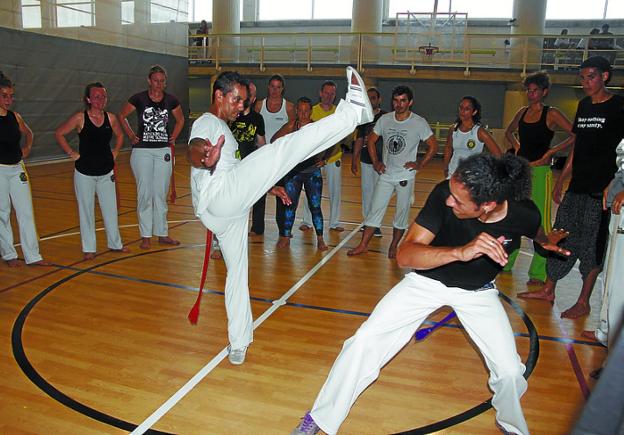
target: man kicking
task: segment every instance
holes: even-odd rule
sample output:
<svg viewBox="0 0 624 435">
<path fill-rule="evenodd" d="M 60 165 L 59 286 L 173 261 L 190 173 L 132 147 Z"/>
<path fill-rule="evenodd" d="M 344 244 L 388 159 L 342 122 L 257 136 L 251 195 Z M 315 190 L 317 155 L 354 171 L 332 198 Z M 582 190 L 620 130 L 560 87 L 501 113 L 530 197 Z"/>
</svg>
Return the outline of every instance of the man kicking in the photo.
<svg viewBox="0 0 624 435">
<path fill-rule="evenodd" d="M 496 411 L 496 422 L 501 430 L 518 434 L 529 434 L 520 404 L 520 398 L 527 388 L 527 383 L 523 376 L 525 369 L 517 352 L 512 328 L 499 298 L 494 280 L 507 262 L 508 255 L 520 244 L 521 235 L 532 238 L 548 250 L 568 255 L 557 243 L 568 234 L 561 230 L 554 231 L 546 238 L 540 228 L 540 212 L 530 200 L 530 170 L 526 160 L 508 154 L 500 158 L 489 155 L 476 155 L 463 160 L 450 180 L 446 180 L 435 187 L 398 250 L 397 259 L 399 266 L 414 269 L 382 299 L 354 336 L 347 340 L 313 406 L 292 434 L 314 434 L 320 429 L 329 434 L 336 433 L 360 393 L 378 377 L 381 368 L 393 358 L 409 341 L 418 327 L 432 312 L 445 305 L 452 307 L 468 333 L 481 352 L 490 371 L 489 385 L 493 392 L 492 404 Z"/>
<path fill-rule="evenodd" d="M 372 109 L 362 79 L 353 68 L 347 66 L 347 80 L 349 87 L 345 101 L 341 101 L 334 114 L 279 139 L 273 143 L 262 147 L 240 162 L 236 157 L 237 143 L 226 123 L 234 120 L 243 109 L 243 104 L 247 96 L 247 81 L 235 72 L 225 72 L 219 75 L 214 83 L 212 101 L 209 111 L 196 120 L 192 127 L 187 157 L 192 165 L 191 172 L 192 201 L 195 213 L 206 227 L 218 238 L 227 269 L 225 292 L 225 302 L 228 321 L 229 359 L 232 364 L 238 365 L 244 362 L 247 348 L 253 340 L 253 327 L 248 285 L 248 261 L 247 254 L 248 212 L 258 198 L 270 190 L 286 203 L 290 202 L 283 188 L 274 188 L 275 183 L 300 162 L 328 148 L 352 131 L 357 125 L 371 121 L 373 117 Z"/>
</svg>

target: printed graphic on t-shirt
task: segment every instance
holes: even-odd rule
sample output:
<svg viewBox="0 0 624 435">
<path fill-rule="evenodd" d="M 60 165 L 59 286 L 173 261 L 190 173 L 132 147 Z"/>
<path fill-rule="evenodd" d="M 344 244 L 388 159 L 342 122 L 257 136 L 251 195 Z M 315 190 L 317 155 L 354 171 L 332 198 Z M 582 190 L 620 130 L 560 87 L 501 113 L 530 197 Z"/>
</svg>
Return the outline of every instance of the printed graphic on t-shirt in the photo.
<svg viewBox="0 0 624 435">
<path fill-rule="evenodd" d="M 474 140 L 473 139 L 469 139 L 466 145 L 468 149 L 472 149 L 475 148 L 476 144 Z"/>
<path fill-rule="evenodd" d="M 389 153 L 393 155 L 397 155 L 401 153 L 406 147 L 405 137 L 408 131 L 404 130 L 399 130 L 391 128 L 389 130 L 389 136 L 387 144 L 388 149 Z"/>
<path fill-rule="evenodd" d="M 579 117 L 577 121 L 577 129 L 602 129 L 607 119 L 603 117 Z"/>
<path fill-rule="evenodd" d="M 256 134 L 257 129 L 257 125 L 253 124 L 247 124 L 244 122 L 239 122 L 235 121 L 232 130 L 232 132 L 235 138 L 239 143 L 244 142 L 254 142 Z"/>
<path fill-rule="evenodd" d="M 168 140 L 167 126 L 168 122 L 168 109 L 160 109 L 156 107 L 146 107 L 143 113 L 143 117 L 144 127 L 142 140 L 145 142 L 167 142 Z"/>
</svg>

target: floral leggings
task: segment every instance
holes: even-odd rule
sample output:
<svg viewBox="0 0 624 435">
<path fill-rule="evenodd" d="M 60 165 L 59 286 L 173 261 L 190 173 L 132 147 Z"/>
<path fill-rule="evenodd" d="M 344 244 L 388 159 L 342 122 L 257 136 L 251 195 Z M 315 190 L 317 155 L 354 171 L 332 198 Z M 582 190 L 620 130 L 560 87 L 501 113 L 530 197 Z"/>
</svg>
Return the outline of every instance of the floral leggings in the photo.
<svg viewBox="0 0 624 435">
<path fill-rule="evenodd" d="M 297 173 L 292 176 L 288 175 L 282 180 L 283 185 L 292 201 L 290 206 L 284 206 L 280 200 L 276 201 L 277 205 L 276 218 L 279 230 L 279 235 L 285 237 L 291 237 L 296 212 L 302 187 L 305 187 L 305 191 L 312 216 L 312 222 L 317 235 L 323 235 L 323 217 L 321 207 L 322 188 L 323 182 L 320 169 L 316 168 L 312 173 Z"/>
</svg>

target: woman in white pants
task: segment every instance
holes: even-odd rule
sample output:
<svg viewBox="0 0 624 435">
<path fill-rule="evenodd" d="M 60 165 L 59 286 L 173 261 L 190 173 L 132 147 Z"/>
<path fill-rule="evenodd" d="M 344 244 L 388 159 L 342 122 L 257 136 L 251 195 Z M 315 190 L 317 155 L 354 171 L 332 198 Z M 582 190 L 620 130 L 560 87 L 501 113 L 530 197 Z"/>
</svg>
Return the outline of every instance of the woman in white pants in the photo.
<svg viewBox="0 0 624 435">
<path fill-rule="evenodd" d="M 75 162 L 74 184 L 79 210 L 82 250 L 85 261 L 95 258 L 96 248 L 95 221 L 95 195 L 97 195 L 106 230 L 108 247 L 111 251 L 130 252 L 122 243 L 118 223 L 114 169 L 114 161 L 123 143 L 123 134 L 115 115 L 104 111 L 107 101 L 107 91 L 101 83 L 96 82 L 87 85 L 84 93 L 85 111 L 76 113 L 58 127 L 55 133 L 56 140 L 65 153 Z M 77 152 L 71 148 L 65 136 L 75 130 L 79 135 L 79 151 Z M 112 152 L 109 144 L 114 134 L 115 146 Z"/>
<path fill-rule="evenodd" d="M 29 155 L 33 141 L 33 133 L 18 113 L 8 110 L 13 102 L 14 86 L 10 79 L 0 71 L 0 252 L 3 260 L 12 268 L 20 265 L 15 248 L 10 221 L 11 204 L 14 207 L 19 228 L 20 236 L 20 242 L 26 265 L 49 265 L 50 263 L 43 260 L 39 252 L 38 239 L 34 218 L 29 178 L 22 159 Z M 25 139 L 24 146 L 20 146 L 22 135 Z"/>
</svg>

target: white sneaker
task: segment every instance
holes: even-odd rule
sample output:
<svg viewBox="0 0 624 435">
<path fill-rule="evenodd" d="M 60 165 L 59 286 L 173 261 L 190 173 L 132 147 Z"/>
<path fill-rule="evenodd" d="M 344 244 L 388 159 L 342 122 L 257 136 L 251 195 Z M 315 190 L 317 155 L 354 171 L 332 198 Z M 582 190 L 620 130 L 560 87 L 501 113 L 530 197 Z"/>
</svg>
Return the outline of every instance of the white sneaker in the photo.
<svg viewBox="0 0 624 435">
<path fill-rule="evenodd" d="M 246 355 L 247 346 L 240 348 L 236 349 L 232 349 L 231 346 L 228 346 L 228 358 L 231 364 L 236 365 L 240 365 L 244 363 Z"/>
<path fill-rule="evenodd" d="M 358 112 L 358 124 L 363 124 L 371 122 L 374 120 L 374 115 L 371 104 L 368 97 L 366 88 L 361 77 L 355 69 L 349 66 L 346 68 L 347 76 L 348 89 L 345 100 L 349 103 L 355 106 Z"/>
</svg>

